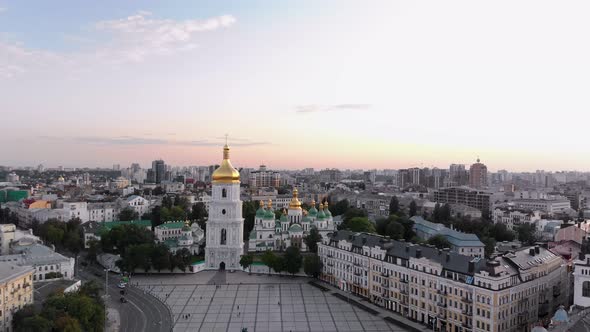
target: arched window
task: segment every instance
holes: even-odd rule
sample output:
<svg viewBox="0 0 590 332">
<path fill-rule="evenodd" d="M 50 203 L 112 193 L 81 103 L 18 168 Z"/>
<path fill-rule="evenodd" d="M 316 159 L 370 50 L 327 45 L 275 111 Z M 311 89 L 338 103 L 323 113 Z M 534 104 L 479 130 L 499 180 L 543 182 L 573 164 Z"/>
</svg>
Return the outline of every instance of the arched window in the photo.
<svg viewBox="0 0 590 332">
<path fill-rule="evenodd" d="M 584 280 L 582 289 L 583 293 L 582 295 L 585 297 L 590 297 L 590 281 L 585 281 Z"/>
<path fill-rule="evenodd" d="M 220 243 L 221 245 L 225 245 L 226 243 L 226 229 L 222 229 L 221 232 L 221 236 Z"/>
<path fill-rule="evenodd" d="M 227 196 L 227 191 L 224 187 L 222 190 L 222 198 L 226 198 Z"/>
</svg>

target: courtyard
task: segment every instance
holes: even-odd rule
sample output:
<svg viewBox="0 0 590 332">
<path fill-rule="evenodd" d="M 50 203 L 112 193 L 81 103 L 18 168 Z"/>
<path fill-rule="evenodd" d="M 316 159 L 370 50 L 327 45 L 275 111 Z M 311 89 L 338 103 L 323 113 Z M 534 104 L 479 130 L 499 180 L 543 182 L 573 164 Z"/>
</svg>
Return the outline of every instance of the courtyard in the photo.
<svg viewBox="0 0 590 332">
<path fill-rule="evenodd" d="M 249 332 L 302 331 L 406 331 L 401 328 L 387 322 L 381 317 L 375 316 L 307 283 L 310 279 L 247 274 L 242 272 L 206 271 L 195 274 L 187 275 L 164 275 L 134 276 L 132 283 L 156 296 L 168 305 L 174 317 L 174 331 L 241 331 L 245 327 Z"/>
</svg>

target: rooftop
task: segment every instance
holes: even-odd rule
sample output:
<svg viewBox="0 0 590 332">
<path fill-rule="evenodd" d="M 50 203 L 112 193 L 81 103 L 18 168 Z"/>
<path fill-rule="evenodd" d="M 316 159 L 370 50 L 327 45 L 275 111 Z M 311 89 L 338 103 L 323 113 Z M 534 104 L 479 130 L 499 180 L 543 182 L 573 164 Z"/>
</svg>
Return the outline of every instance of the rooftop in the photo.
<svg viewBox="0 0 590 332">
<path fill-rule="evenodd" d="M 14 264 L 6 262 L 0 262 L 0 283 L 6 282 L 25 274 L 34 272 L 33 268 L 25 266 L 18 266 Z"/>
<path fill-rule="evenodd" d="M 455 230 L 448 228 L 442 224 L 434 223 L 430 222 L 419 216 L 415 216 L 409 219 L 414 222 L 415 228 L 424 232 L 431 233 L 434 235 L 439 234 L 445 236 L 452 245 L 461 247 L 466 246 L 479 246 L 483 247 L 484 245 L 475 234 L 465 233 Z"/>
</svg>

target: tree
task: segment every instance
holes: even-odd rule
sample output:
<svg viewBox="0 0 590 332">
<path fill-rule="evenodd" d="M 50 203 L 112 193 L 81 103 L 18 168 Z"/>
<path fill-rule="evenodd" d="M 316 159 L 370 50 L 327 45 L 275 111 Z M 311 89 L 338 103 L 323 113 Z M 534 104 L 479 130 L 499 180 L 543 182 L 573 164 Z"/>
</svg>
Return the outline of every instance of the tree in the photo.
<svg viewBox="0 0 590 332">
<path fill-rule="evenodd" d="M 161 207 L 157 205 L 153 207 L 151 215 L 152 232 L 154 232 L 155 228 L 163 223 L 161 216 Z"/>
<path fill-rule="evenodd" d="M 35 315 L 30 317 L 25 318 L 20 326 L 15 326 L 15 331 L 24 332 L 43 332 L 47 331 L 47 332 L 51 331 L 53 325 L 51 321 L 39 315 Z"/>
<path fill-rule="evenodd" d="M 67 314 L 66 314 L 62 316 L 61 316 L 56 319 L 54 324 L 56 329 L 59 331 L 68 332 L 80 332 L 82 331 L 79 323 L 78 320 L 72 317 Z"/>
<path fill-rule="evenodd" d="M 405 233 L 405 229 L 403 225 L 400 223 L 396 221 L 390 221 L 386 228 L 386 235 L 394 239 L 398 240 L 404 238 Z"/>
<path fill-rule="evenodd" d="M 396 214 L 399 212 L 399 202 L 396 196 L 393 196 L 390 201 L 389 208 L 389 215 Z"/>
<path fill-rule="evenodd" d="M 514 233 L 510 230 L 509 230 L 505 224 L 501 223 L 496 223 L 491 226 L 489 231 L 489 235 L 498 241 L 512 241 L 514 238 Z"/>
<path fill-rule="evenodd" d="M 268 268 L 268 273 L 270 276 L 270 271 L 274 264 L 277 258 L 277 257 L 273 251 L 269 250 L 268 250 L 262 255 L 261 260 Z"/>
<path fill-rule="evenodd" d="M 528 223 L 524 223 L 516 227 L 517 236 L 519 241 L 526 245 L 533 245 L 538 239 L 536 233 L 536 228 L 534 224 Z"/>
<path fill-rule="evenodd" d="M 286 267 L 286 264 L 284 256 L 276 256 L 272 263 L 272 269 L 277 273 L 280 275 L 282 271 L 284 271 Z"/>
<path fill-rule="evenodd" d="M 353 232 L 360 232 L 375 233 L 375 228 L 372 222 L 368 218 L 364 217 L 355 217 L 346 221 L 345 221 L 340 225 L 340 229 L 349 230 Z"/>
<path fill-rule="evenodd" d="M 83 245 L 82 237 L 80 236 L 80 232 L 77 230 L 72 230 L 74 231 L 69 231 L 65 234 L 64 239 L 64 247 L 70 251 L 77 255 L 80 251 L 82 249 Z"/>
<path fill-rule="evenodd" d="M 481 240 L 483 244 L 484 242 L 484 252 L 485 256 L 489 258 L 494 252 L 495 250 L 496 241 L 492 238 L 488 237 L 482 237 Z"/>
<path fill-rule="evenodd" d="M 362 209 L 360 209 L 353 207 L 351 207 L 347 209 L 343 216 L 343 221 L 345 222 L 350 220 L 356 217 L 366 217 L 368 216 L 366 211 Z"/>
<path fill-rule="evenodd" d="M 332 215 L 335 216 L 341 215 L 345 213 L 349 208 L 349 201 L 346 199 L 339 201 L 335 204 L 331 205 L 329 205 L 329 209 Z"/>
<path fill-rule="evenodd" d="M 293 275 L 298 272 L 299 272 L 302 266 L 302 257 L 299 248 L 293 246 L 289 246 L 286 250 L 284 257 L 284 264 L 285 270 Z"/>
<path fill-rule="evenodd" d="M 242 209 L 242 215 L 244 219 L 244 225 L 243 240 L 248 240 L 249 235 L 254 226 L 254 224 L 256 213 L 256 201 L 249 201 L 247 202 L 243 202 Z"/>
<path fill-rule="evenodd" d="M 89 247 L 87 251 L 86 258 L 88 261 L 92 262 L 96 262 L 97 256 L 99 252 L 100 248 L 100 242 L 94 239 L 90 240 L 89 239 L 88 245 Z"/>
<path fill-rule="evenodd" d="M 80 287 L 79 292 L 82 296 L 83 295 L 87 296 L 96 300 L 100 303 L 102 302 L 103 288 L 98 282 L 94 280 L 89 280 L 91 281 L 86 282 Z"/>
<path fill-rule="evenodd" d="M 444 204 L 440 209 L 440 215 L 439 213 L 440 221 L 446 224 L 451 220 L 451 209 L 449 204 Z"/>
<path fill-rule="evenodd" d="M 208 214 L 206 210 L 205 204 L 201 202 L 196 202 L 192 207 L 191 214 L 190 212 L 189 218 L 196 221 L 203 230 L 205 229 L 205 222 L 208 216 Z"/>
<path fill-rule="evenodd" d="M 415 201 L 413 199 L 409 206 L 409 216 L 412 217 L 416 215 L 417 211 L 417 205 Z"/>
<path fill-rule="evenodd" d="M 305 256 L 303 263 L 304 272 L 308 275 L 314 278 L 318 278 L 321 272 L 322 267 L 322 263 L 321 260 L 318 255 L 314 254 L 313 255 L 309 255 Z"/>
<path fill-rule="evenodd" d="M 159 272 L 162 270 L 170 267 L 170 253 L 168 247 L 163 243 L 157 245 L 152 249 L 151 254 L 151 261 L 154 268 Z"/>
<path fill-rule="evenodd" d="M 189 213 L 191 210 L 191 205 L 187 198 L 185 197 L 180 197 L 174 201 L 174 205 L 175 205 L 181 208 L 185 213 Z"/>
<path fill-rule="evenodd" d="M 309 252 L 316 253 L 318 248 L 317 243 L 321 241 L 323 239 L 322 238 L 317 228 L 312 226 L 307 236 L 304 237 L 304 241 L 307 247 Z"/>
<path fill-rule="evenodd" d="M 34 305 L 30 304 L 24 306 L 19 310 L 15 312 L 12 319 L 12 323 L 13 327 L 22 327 L 25 319 L 28 318 L 35 316 L 35 309 Z"/>
<path fill-rule="evenodd" d="M 156 187 L 153 191 L 153 195 L 159 196 L 164 194 L 166 193 L 164 189 L 160 186 Z"/>
<path fill-rule="evenodd" d="M 248 269 L 249 270 L 249 274 L 251 274 L 251 266 L 254 260 L 252 255 L 242 255 L 240 259 L 239 263 L 244 269 Z"/>
<path fill-rule="evenodd" d="M 438 234 L 428 239 L 427 243 L 433 245 L 438 249 L 451 248 L 451 243 L 442 235 Z"/>
<path fill-rule="evenodd" d="M 118 218 L 121 221 L 130 221 L 138 219 L 139 215 L 138 214 L 135 210 L 130 207 L 126 207 L 119 213 Z"/>
</svg>

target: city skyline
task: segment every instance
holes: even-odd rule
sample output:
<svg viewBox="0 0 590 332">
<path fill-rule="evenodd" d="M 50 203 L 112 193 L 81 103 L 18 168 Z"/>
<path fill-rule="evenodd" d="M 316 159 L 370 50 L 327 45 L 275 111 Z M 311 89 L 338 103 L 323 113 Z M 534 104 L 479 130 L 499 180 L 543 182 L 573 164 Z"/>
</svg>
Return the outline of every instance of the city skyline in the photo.
<svg viewBox="0 0 590 332">
<path fill-rule="evenodd" d="M 492 172 L 501 169 L 521 171 L 577 169 L 590 170 L 590 160 L 581 153 L 585 147 L 585 121 L 579 121 L 590 104 L 584 96 L 590 85 L 585 79 L 590 73 L 590 47 L 584 42 L 590 24 L 585 17 L 590 5 L 582 1 L 557 4 L 545 1 L 477 3 L 464 1 L 411 3 L 376 1 L 369 7 L 350 1 L 280 3 L 258 0 L 247 5 L 221 1 L 196 3 L 182 1 L 86 4 L 70 1 L 43 4 L 17 1 L 0 1 L 0 109 L 7 125 L 1 132 L 0 164 L 19 166 L 42 164 L 69 167 L 126 165 L 139 161 L 144 167 L 158 157 L 173 165 L 205 165 L 217 163 L 224 133 L 229 133 L 235 165 L 254 168 L 263 163 L 274 169 L 326 168 L 357 169 L 392 169 L 436 166 L 442 169 L 453 163 L 473 164 L 479 155 Z"/>
</svg>

